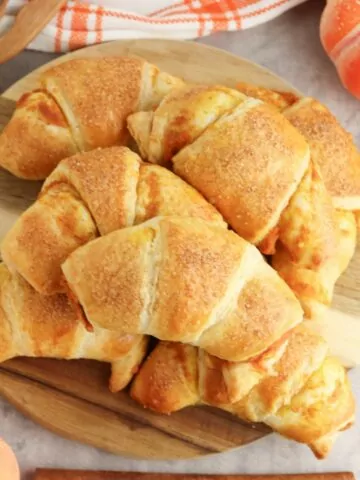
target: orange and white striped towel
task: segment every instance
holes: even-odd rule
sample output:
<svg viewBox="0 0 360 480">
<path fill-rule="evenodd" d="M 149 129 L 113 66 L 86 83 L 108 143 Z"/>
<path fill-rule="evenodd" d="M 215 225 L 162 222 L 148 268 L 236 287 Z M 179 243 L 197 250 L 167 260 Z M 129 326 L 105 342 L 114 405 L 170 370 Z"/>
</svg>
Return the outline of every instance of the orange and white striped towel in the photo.
<svg viewBox="0 0 360 480">
<path fill-rule="evenodd" d="M 82 1 L 68 1 L 41 33 L 29 46 L 28 48 L 45 51 L 66 51 L 101 42 L 120 39 L 151 38 L 193 39 L 221 31 L 233 31 L 249 28 L 272 19 L 306 0 L 118 0 L 84 0 Z M 0 32 L 10 26 L 17 12 L 27 0 L 10 0 L 9 4 L 4 17 L 0 22 Z"/>
</svg>

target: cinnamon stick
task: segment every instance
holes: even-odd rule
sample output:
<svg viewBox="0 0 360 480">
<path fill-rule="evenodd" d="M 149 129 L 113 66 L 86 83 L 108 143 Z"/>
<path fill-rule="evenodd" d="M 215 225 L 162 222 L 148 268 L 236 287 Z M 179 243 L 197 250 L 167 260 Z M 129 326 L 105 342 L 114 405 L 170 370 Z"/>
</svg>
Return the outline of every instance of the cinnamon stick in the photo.
<svg viewBox="0 0 360 480">
<path fill-rule="evenodd" d="M 352 472 L 343 472 L 316 474 L 298 474 L 260 475 L 212 475 L 190 474 L 174 474 L 152 473 L 122 472 L 96 471 L 72 470 L 37 469 L 33 480 L 356 480 Z"/>
</svg>

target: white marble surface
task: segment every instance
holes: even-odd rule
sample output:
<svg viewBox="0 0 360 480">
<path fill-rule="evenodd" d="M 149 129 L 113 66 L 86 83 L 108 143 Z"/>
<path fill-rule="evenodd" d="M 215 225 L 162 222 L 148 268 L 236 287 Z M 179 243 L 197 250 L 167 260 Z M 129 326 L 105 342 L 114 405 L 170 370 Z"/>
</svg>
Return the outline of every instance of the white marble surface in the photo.
<svg viewBox="0 0 360 480">
<path fill-rule="evenodd" d="M 360 477 L 360 423 L 342 435 L 328 459 L 324 461 L 316 461 L 307 448 L 272 435 L 242 449 L 193 461 L 155 462 L 132 460 L 114 456 L 74 442 L 68 441 L 46 431 L 24 417 L 5 401 L 0 399 L 0 434 L 14 449 L 20 463 L 23 479 L 37 466 L 65 468 L 76 468 L 97 469 L 212 473 L 286 473 L 343 470 L 352 470 Z M 318 23 L 323 1 L 311 0 L 305 4 L 267 24 L 245 32 L 220 34 L 203 40 L 201 42 L 225 49 L 268 67 L 291 82 L 303 92 L 317 97 L 329 105 L 346 127 L 353 133 L 359 145 L 360 135 L 357 126 L 360 119 L 359 103 L 343 90 L 331 64 L 323 52 L 318 39 Z M 52 58 L 52 55 L 30 52 L 26 52 L 7 64 L 0 67 L 0 92 L 30 70 Z M 351 375 L 356 395 L 360 399 L 360 371 L 353 371 Z"/>
</svg>

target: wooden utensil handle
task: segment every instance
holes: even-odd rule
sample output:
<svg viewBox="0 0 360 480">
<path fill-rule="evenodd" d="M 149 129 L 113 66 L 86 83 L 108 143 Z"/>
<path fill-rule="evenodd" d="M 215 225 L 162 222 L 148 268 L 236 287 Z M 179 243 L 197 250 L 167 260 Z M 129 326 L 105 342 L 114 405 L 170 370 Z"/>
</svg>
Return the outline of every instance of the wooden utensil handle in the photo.
<svg viewBox="0 0 360 480">
<path fill-rule="evenodd" d="M 0 0 L 0 18 L 4 15 L 8 2 L 8 0 Z"/>
<path fill-rule="evenodd" d="M 46 3 L 42 0 L 33 0 L 24 5 L 18 13 L 12 26 L 0 39 L 0 64 L 5 62 L 19 53 L 35 38 L 54 16 L 59 8 L 64 4 L 66 0 L 46 0 Z M 4 2 L 1 7 L 0 13 L 4 13 L 7 2 Z"/>
<path fill-rule="evenodd" d="M 192 474 L 188 475 L 184 474 L 143 473 L 131 472 L 121 472 L 70 470 L 37 469 L 33 480 L 356 480 L 352 472 L 342 472 L 318 474 L 301 474 L 257 475 L 202 475 Z"/>
</svg>

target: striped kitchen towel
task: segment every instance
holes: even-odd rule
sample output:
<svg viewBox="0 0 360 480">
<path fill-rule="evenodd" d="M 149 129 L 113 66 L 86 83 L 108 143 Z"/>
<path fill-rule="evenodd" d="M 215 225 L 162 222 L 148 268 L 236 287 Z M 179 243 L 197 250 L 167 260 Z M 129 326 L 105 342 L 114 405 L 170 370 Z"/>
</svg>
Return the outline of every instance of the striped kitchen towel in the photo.
<svg viewBox="0 0 360 480">
<path fill-rule="evenodd" d="M 101 42 L 120 39 L 157 38 L 184 39 L 193 39 L 221 31 L 233 31 L 249 28 L 272 19 L 306 0 L 151 0 L 85 0 L 81 1 L 68 1 L 34 41 L 30 44 L 28 48 L 45 51 L 66 51 Z M 16 14 L 27 0 L 10 0 L 4 16 L 0 23 L 0 33 L 10 26 Z"/>
</svg>

